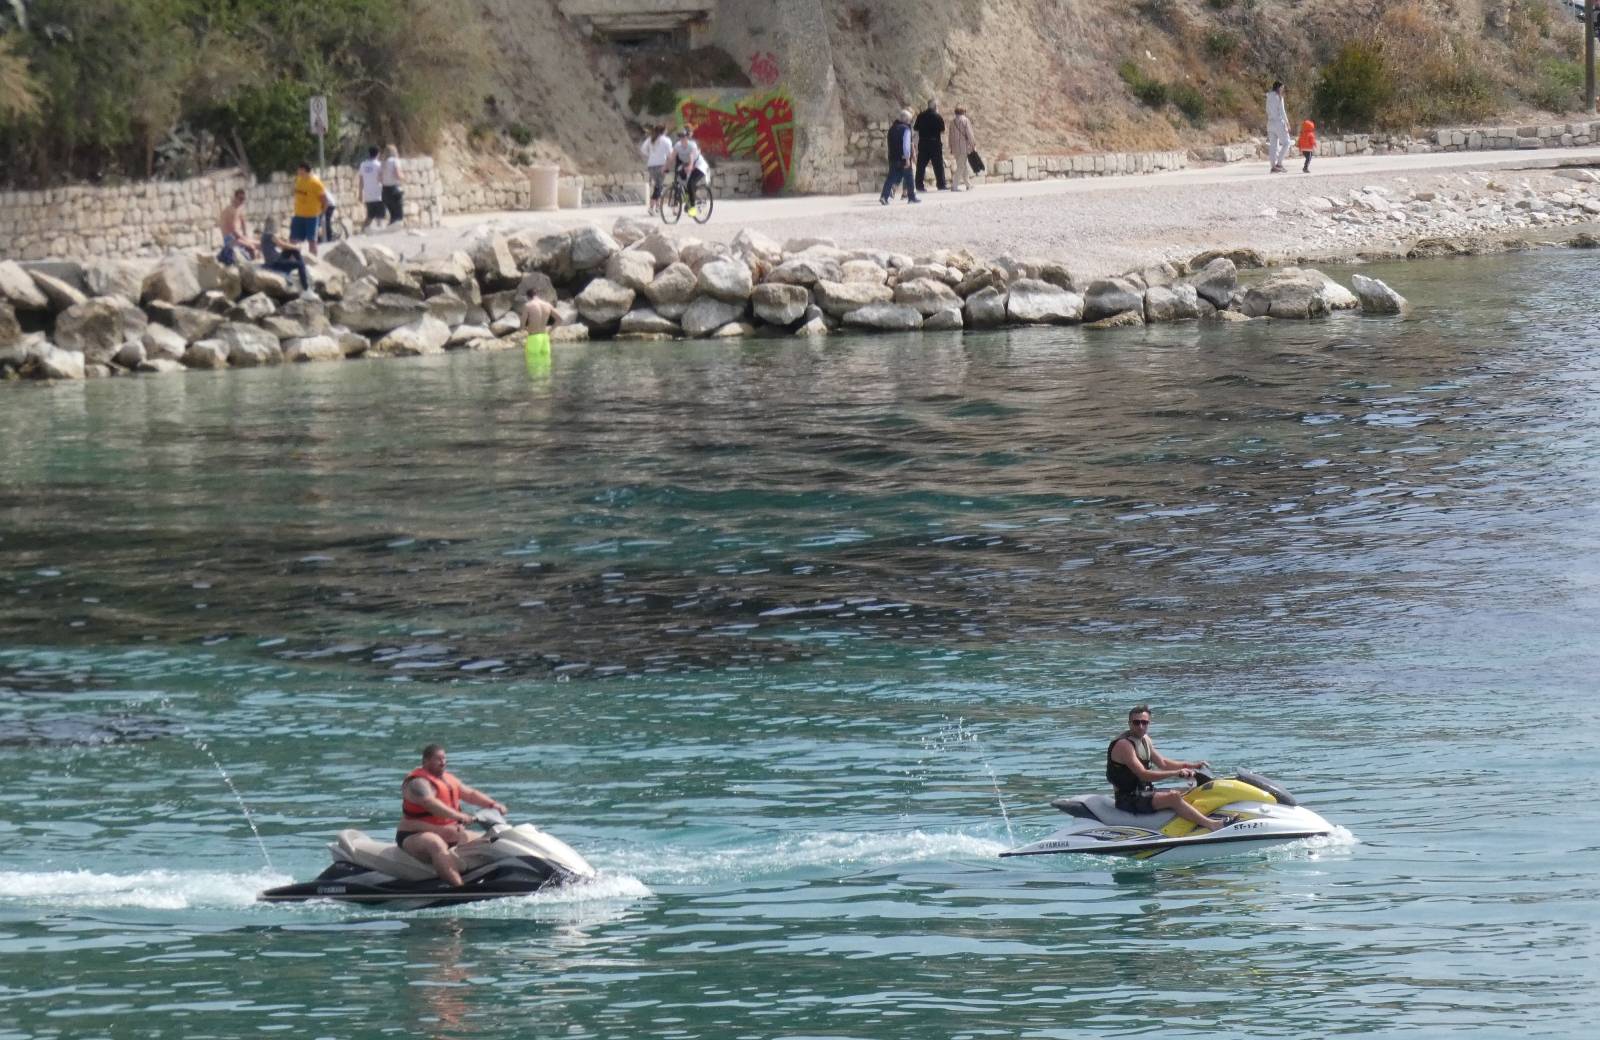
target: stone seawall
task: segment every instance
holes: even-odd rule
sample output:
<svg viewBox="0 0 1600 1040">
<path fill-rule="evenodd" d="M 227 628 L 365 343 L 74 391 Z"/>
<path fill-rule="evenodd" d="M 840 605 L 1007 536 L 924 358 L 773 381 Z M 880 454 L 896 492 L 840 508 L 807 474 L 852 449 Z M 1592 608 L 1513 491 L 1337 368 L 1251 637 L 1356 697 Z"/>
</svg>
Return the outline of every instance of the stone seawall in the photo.
<svg viewBox="0 0 1600 1040">
<path fill-rule="evenodd" d="M 225 171 L 183 181 L 155 181 L 113 186 L 72 186 L 33 191 L 0 191 L 0 258 L 19 260 L 92 256 L 125 257 L 174 249 L 221 248 L 216 217 L 238 187 L 249 191 L 248 215 L 253 232 L 266 216 L 275 216 L 286 230 L 291 210 L 292 176 L 280 174 L 259 184 L 237 171 Z M 431 157 L 404 159 L 406 222 L 419 227 L 436 227 L 442 212 L 439 179 Z M 356 170 L 341 167 L 328 170 L 323 178 L 348 220 L 358 223 L 362 209 Z"/>
<path fill-rule="evenodd" d="M 1168 151 L 1065 154 L 1025 154 L 1002 157 L 986 156 L 987 169 L 984 179 L 988 181 L 1033 181 L 1053 179 L 1136 175 L 1183 169 L 1189 165 L 1189 154 L 1181 150 Z M 880 191 L 886 174 L 885 141 L 890 123 L 875 123 L 849 134 L 847 147 L 848 185 L 856 191 Z M 957 160 L 952 156 L 945 156 L 947 165 Z"/>
<path fill-rule="evenodd" d="M 443 212 L 448 215 L 488 212 L 529 210 L 532 204 L 530 172 L 522 168 L 507 166 L 489 173 L 479 168 L 472 176 L 447 175 L 442 200 Z M 581 182 L 583 205 L 628 204 L 645 204 L 648 178 L 641 169 L 560 177 L 557 184 L 570 190 L 575 182 Z M 761 196 L 761 171 L 758 162 L 721 161 L 714 164 L 713 182 L 718 198 L 751 198 Z"/>
<path fill-rule="evenodd" d="M 1372 156 L 1376 155 L 1581 148 L 1600 143 L 1600 121 L 1516 126 L 1476 127 L 1438 129 L 1416 135 L 1400 133 L 1362 133 L 1335 135 L 1318 134 L 1317 157 Z M 1192 154 L 1199 161 L 1227 163 L 1264 158 L 1266 145 L 1262 140 L 1243 143 L 1218 145 L 1195 149 Z"/>
</svg>

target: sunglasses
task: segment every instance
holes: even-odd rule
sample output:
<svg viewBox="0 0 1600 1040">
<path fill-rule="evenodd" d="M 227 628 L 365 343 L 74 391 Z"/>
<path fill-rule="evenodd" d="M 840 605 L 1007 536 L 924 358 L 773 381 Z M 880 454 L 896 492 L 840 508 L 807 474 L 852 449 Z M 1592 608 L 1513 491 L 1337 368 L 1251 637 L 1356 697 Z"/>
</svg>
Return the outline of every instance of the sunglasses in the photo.
<svg viewBox="0 0 1600 1040">
<path fill-rule="evenodd" d="M 1148 726 L 1151 720 L 1147 719 L 1136 719 L 1134 720 L 1130 720 L 1130 725 L 1137 726 Z"/>
</svg>

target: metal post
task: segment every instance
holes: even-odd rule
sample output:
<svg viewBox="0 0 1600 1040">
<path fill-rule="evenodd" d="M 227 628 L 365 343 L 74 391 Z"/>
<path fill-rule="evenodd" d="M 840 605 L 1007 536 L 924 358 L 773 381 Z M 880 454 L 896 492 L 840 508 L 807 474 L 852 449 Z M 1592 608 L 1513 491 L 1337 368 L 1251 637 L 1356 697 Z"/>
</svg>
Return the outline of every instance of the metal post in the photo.
<svg viewBox="0 0 1600 1040">
<path fill-rule="evenodd" d="M 1585 112 L 1592 114 L 1596 109 L 1595 37 L 1596 0 L 1585 0 L 1584 21 L 1585 43 L 1584 53 L 1585 57 Z"/>
</svg>

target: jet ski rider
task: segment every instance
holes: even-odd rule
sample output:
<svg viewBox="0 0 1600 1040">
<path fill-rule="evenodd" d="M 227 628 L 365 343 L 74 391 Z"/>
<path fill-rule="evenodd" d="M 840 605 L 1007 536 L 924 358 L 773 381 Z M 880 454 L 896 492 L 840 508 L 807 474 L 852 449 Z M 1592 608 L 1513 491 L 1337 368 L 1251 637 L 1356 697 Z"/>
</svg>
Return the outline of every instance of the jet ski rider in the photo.
<svg viewBox="0 0 1600 1040">
<path fill-rule="evenodd" d="M 507 807 L 480 791 L 464 785 L 446 769 L 447 759 L 445 747 L 433 742 L 422 749 L 422 765 L 406 776 L 402 789 L 402 818 L 396 830 L 396 845 L 418 860 L 431 863 L 437 875 L 454 888 L 463 884 L 454 848 L 484 840 L 471 837 L 462 825 L 473 822 L 474 817 L 459 810 L 463 802 L 505 813 Z"/>
<path fill-rule="evenodd" d="M 1185 791 L 1176 789 L 1155 790 L 1154 781 L 1173 778 L 1193 778 L 1195 769 L 1210 766 L 1206 761 L 1191 762 L 1166 758 L 1156 750 L 1149 736 L 1151 713 L 1148 705 L 1140 704 L 1128 712 L 1128 729 L 1107 746 L 1106 777 L 1115 789 L 1115 804 L 1118 809 L 1126 813 L 1145 814 L 1169 810 L 1209 830 L 1216 830 L 1226 824 L 1207 817 L 1183 798 Z"/>
</svg>

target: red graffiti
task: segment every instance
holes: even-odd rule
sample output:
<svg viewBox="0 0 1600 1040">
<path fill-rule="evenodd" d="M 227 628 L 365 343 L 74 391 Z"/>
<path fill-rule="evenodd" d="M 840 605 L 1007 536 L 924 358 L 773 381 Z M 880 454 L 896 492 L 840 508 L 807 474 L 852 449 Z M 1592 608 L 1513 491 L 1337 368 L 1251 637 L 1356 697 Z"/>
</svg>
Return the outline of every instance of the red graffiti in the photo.
<svg viewBox="0 0 1600 1040">
<path fill-rule="evenodd" d="M 765 86 L 771 86 L 777 83 L 781 77 L 780 68 L 775 56 L 770 52 L 757 52 L 752 56 L 748 70 L 751 78 L 755 83 Z"/>
<path fill-rule="evenodd" d="M 763 193 L 776 194 L 783 190 L 790 174 L 794 142 L 794 114 L 792 102 L 784 93 L 774 90 L 745 98 L 733 103 L 731 112 L 704 102 L 687 99 L 680 100 L 679 113 L 682 124 L 691 127 L 703 153 L 712 158 L 755 157 L 761 165 Z"/>
</svg>

